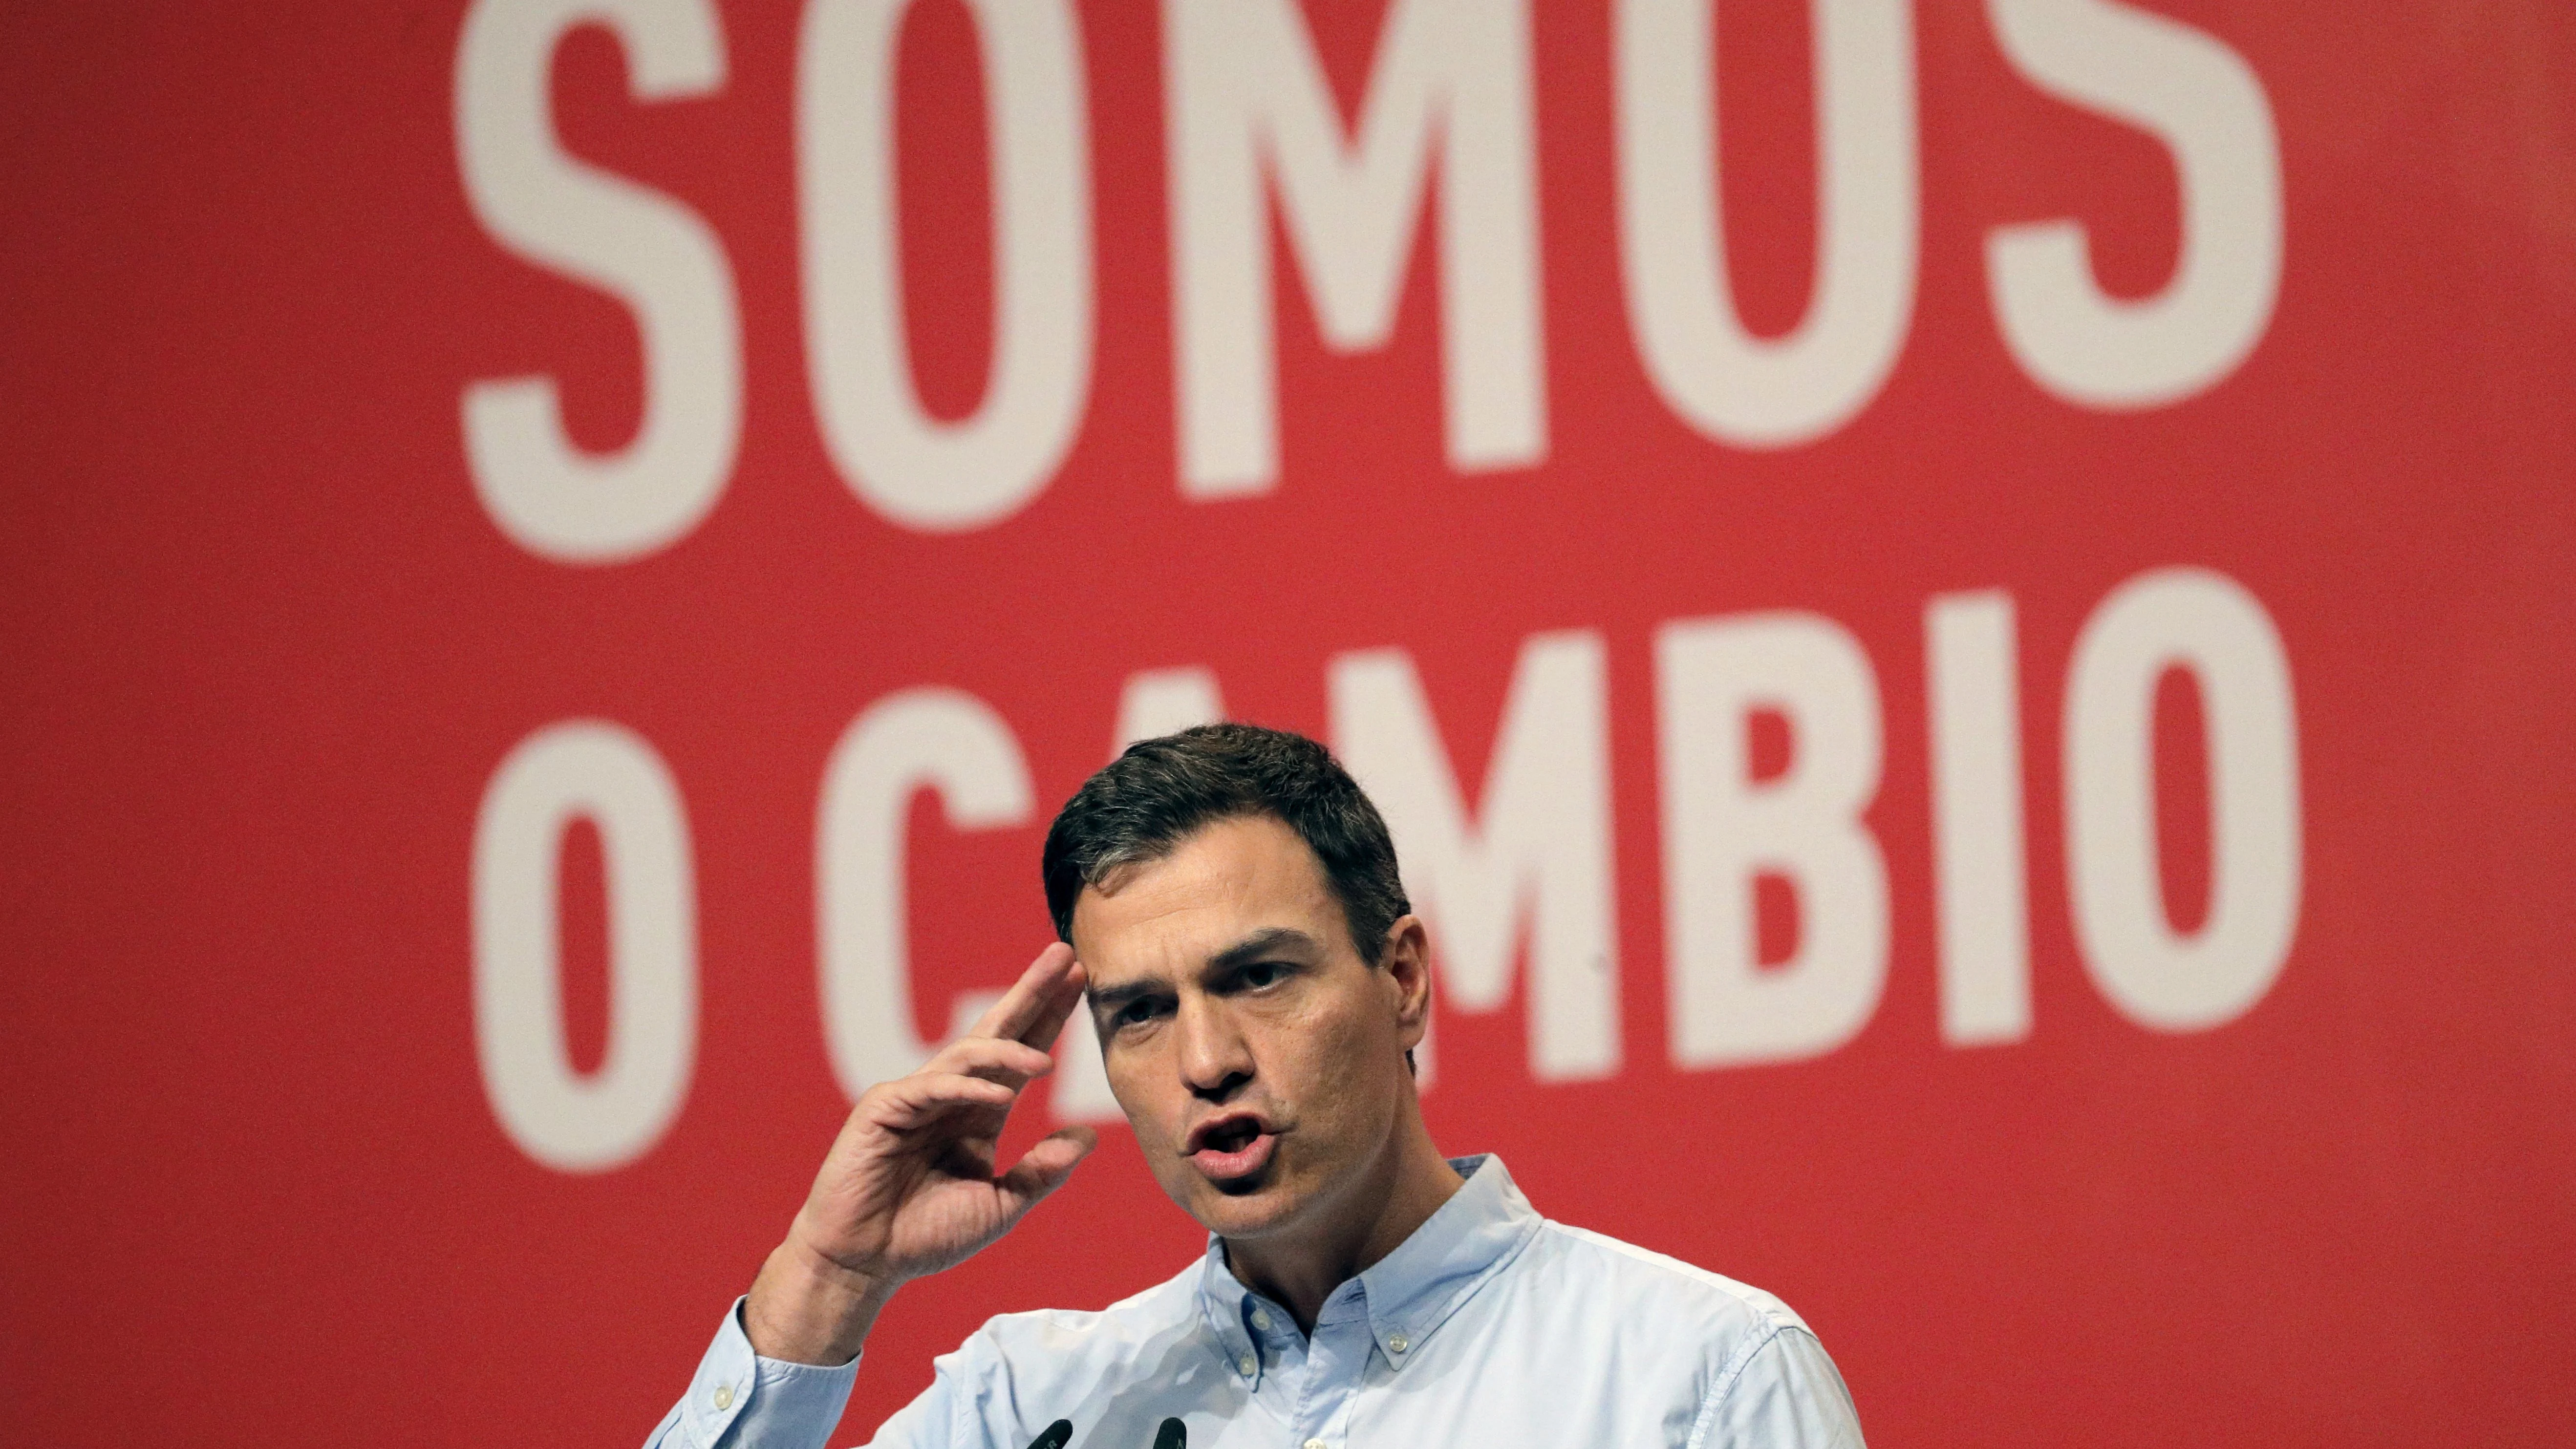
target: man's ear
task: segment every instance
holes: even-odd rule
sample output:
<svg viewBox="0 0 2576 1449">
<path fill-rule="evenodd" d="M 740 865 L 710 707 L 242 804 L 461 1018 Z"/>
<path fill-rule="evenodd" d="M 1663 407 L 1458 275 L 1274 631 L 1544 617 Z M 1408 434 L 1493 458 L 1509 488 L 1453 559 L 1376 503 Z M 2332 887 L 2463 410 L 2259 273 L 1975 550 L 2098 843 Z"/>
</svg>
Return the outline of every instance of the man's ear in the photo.
<svg viewBox="0 0 2576 1449">
<path fill-rule="evenodd" d="M 1418 915 L 1406 914 L 1390 926 L 1382 943 L 1381 962 L 1394 1001 L 1401 1043 L 1408 1051 L 1420 1043 L 1428 1028 L 1431 988 L 1426 930 Z"/>
</svg>

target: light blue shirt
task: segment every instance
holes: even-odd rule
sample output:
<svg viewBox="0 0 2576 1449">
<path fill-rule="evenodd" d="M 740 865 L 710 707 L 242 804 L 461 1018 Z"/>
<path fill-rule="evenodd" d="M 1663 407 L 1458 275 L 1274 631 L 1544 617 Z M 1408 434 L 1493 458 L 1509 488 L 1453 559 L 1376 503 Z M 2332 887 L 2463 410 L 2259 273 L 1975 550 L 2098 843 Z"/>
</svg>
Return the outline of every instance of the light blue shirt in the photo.
<svg viewBox="0 0 2576 1449">
<path fill-rule="evenodd" d="M 1309 1337 L 1280 1306 L 1246 1289 L 1226 1267 L 1220 1242 L 1176 1278 L 1098 1312 L 1044 1311 L 997 1316 L 937 1363 L 934 1384 L 881 1426 L 873 1444 L 884 1449 L 1025 1449 L 1056 1419 L 1073 1422 L 1072 1449 L 1150 1449 L 1162 1419 L 1181 1418 L 1192 1449 L 1343 1449 L 1347 1446 L 1681 1446 L 1702 1449 L 1861 1449 L 1863 1438 L 1846 1387 L 1815 1335 L 1774 1296 L 1673 1259 L 1540 1217 L 1495 1156 L 1455 1159 L 1467 1184 L 1391 1254 L 1329 1295 Z M 686 1397 L 656 1429 L 646 1449 L 822 1449 L 839 1419 L 858 1365 L 819 1369 L 755 1357 L 736 1306 L 706 1354 Z"/>
</svg>

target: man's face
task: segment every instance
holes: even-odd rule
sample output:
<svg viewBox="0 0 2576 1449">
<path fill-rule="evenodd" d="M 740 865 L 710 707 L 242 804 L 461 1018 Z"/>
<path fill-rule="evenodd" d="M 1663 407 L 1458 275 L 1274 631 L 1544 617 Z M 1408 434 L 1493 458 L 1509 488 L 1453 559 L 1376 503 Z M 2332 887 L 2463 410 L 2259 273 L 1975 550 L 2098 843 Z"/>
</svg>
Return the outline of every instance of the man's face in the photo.
<svg viewBox="0 0 2576 1449">
<path fill-rule="evenodd" d="M 1343 1215 L 1366 1213 L 1370 1189 L 1391 1183 L 1401 1103 L 1411 1084 L 1402 1056 L 1423 1034 L 1421 931 L 1408 916 L 1386 966 L 1362 960 L 1317 859 L 1290 827 L 1271 817 L 1214 821 L 1186 837 L 1167 856 L 1114 873 L 1078 897 L 1072 942 L 1089 975 L 1090 1000 L 1112 1086 L 1162 1187 L 1210 1230 L 1235 1240 L 1328 1229 Z"/>
</svg>

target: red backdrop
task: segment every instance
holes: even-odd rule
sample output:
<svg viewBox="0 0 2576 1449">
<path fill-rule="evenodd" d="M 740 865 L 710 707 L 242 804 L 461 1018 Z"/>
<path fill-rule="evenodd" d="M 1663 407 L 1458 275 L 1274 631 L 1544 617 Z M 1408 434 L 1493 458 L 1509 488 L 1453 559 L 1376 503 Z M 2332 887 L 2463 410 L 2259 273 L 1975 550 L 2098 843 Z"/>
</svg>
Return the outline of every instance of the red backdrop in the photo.
<svg viewBox="0 0 2576 1449">
<path fill-rule="evenodd" d="M 826 760 L 863 711 L 921 685 L 974 695 L 1023 753 L 1033 804 L 1022 825 L 960 829 L 932 791 L 910 804 L 907 887 L 913 1032 L 929 1034 L 959 991 L 1002 985 L 1047 937 L 1035 860 L 1045 817 L 1111 746 L 1123 688 L 1138 671 L 1198 667 L 1235 715 L 1329 735 L 1329 679 L 1351 651 L 1405 650 L 1471 810 L 1487 777 L 1524 641 L 1567 629 L 1599 643 L 1618 1026 L 1608 1071 L 1541 1081 L 1525 983 L 1498 1010 L 1443 1005 L 1434 1132 L 1451 1151 L 1500 1150 L 1540 1208 L 1782 1294 L 1819 1328 L 1879 1444 L 2539 1442 L 2576 1412 L 2576 10 L 2529 0 L 2461 8 L 2157 0 L 2183 50 L 2101 28 L 2134 11 L 2018 6 L 2077 32 L 2057 70 L 2117 77 L 2126 54 L 2166 132 L 2080 84 L 2040 85 L 1985 7 L 1929 0 L 1912 12 L 1920 251 L 1883 377 L 1803 436 L 1749 441 L 1668 399 L 1630 318 L 1611 13 L 1539 2 L 1530 140 L 1544 440 L 1465 466 L 1445 423 L 1438 218 L 1455 169 L 1432 181 L 1382 347 L 1336 345 L 1319 322 L 1299 241 L 1273 223 L 1279 465 L 1267 491 L 1195 497 L 1177 460 L 1170 35 L 1150 4 L 1089 3 L 1073 14 L 1096 322 L 1061 464 L 1038 467 L 1022 498 L 964 525 L 924 529 L 871 502 L 825 443 L 802 263 L 796 5 L 670 3 L 720 23 L 721 74 L 639 97 L 606 26 L 576 24 L 537 72 L 563 149 L 685 208 L 730 280 L 741 366 L 739 448 L 701 472 L 722 492 L 663 537 L 596 559 L 518 539 L 481 500 L 460 411 L 469 386 L 543 374 L 557 380 L 572 442 L 603 457 L 634 438 L 651 404 L 638 313 L 611 293 L 528 259 L 477 215 L 459 119 L 467 18 L 458 6 L 17 5 L 4 18 L 7 832 L 1 1362 L 25 1444 L 637 1443 L 682 1386 L 727 1301 L 781 1232 L 847 1100 L 832 1068 L 818 978 L 817 811 Z M 1803 610 L 1858 640 L 1879 704 L 1865 826 L 1884 860 L 1884 992 L 1791 1061 L 1702 1065 L 1674 1043 L 1671 623 Z M 548 1165 L 495 1107 L 474 993 L 477 818 L 512 751 L 566 720 L 630 730 L 684 802 L 692 1047 L 670 1105 L 585 1171 Z M 2268 777 L 2229 777 L 2203 744 L 2220 686 L 2167 670 L 2152 718 L 2154 841 L 2173 940 L 2212 929 L 2214 800 L 2293 786 L 2290 858 L 2275 845 L 2246 878 L 2293 908 L 2276 977 L 2254 970 L 2249 1000 L 2198 1023 L 2154 1023 L 2104 985 L 2071 888 L 2064 730 L 2078 632 L 2124 580 L 2180 565 L 2238 585 L 2278 633 L 2295 757 Z M 2029 1024 L 1970 1045 L 1946 1035 L 1924 612 L 1936 595 L 2000 589 L 2017 621 Z M 902 24 L 895 71 L 901 271 L 917 387 L 931 415 L 963 419 L 996 366 L 992 162 L 968 9 L 924 0 Z M 996 1310 L 1099 1304 L 1165 1276 L 1195 1250 L 1122 1130 L 1016 1236 L 916 1288 L 887 1317 L 844 1427 L 849 1441 L 928 1380 L 928 1360 Z M 2255 306 L 2240 359 L 2222 346 L 2164 396 L 2091 401 L 2015 359 L 1987 248 L 1999 227 L 2079 221 L 2112 297 L 2169 296 L 2194 185 L 2219 219 L 2203 239 Z M 1805 5 L 1727 0 L 1715 7 L 1725 238 L 1745 326 L 1778 338 L 1800 325 L 1817 273 L 1815 28 Z M 574 1074 L 604 1071 L 612 954 L 599 834 L 565 836 L 560 1051 Z M 1313 5 L 1310 31 L 1344 119 L 1360 113 L 1385 7 Z M 2241 58 L 2255 110 L 2153 102 L 2156 66 Z M 1772 972 L 1797 969 L 1804 921 L 1794 867 L 1745 884 Z M 1760 778 L 1796 770 L 1799 739 L 1749 725 Z M 2211 176 L 2278 182 L 2228 202 Z"/>
</svg>

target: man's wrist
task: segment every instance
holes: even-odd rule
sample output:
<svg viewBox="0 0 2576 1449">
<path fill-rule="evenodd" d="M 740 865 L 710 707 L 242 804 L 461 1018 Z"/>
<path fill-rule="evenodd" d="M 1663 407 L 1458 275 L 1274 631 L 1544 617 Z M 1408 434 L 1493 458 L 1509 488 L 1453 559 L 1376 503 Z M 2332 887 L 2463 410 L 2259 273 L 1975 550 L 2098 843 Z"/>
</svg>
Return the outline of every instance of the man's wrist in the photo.
<svg viewBox="0 0 2576 1449">
<path fill-rule="evenodd" d="M 756 1354 L 764 1358 L 825 1367 L 843 1366 L 856 1357 L 875 1318 L 899 1285 L 879 1276 L 846 1267 L 805 1247 L 792 1233 L 766 1258 L 744 1305 L 744 1329 Z"/>
</svg>

